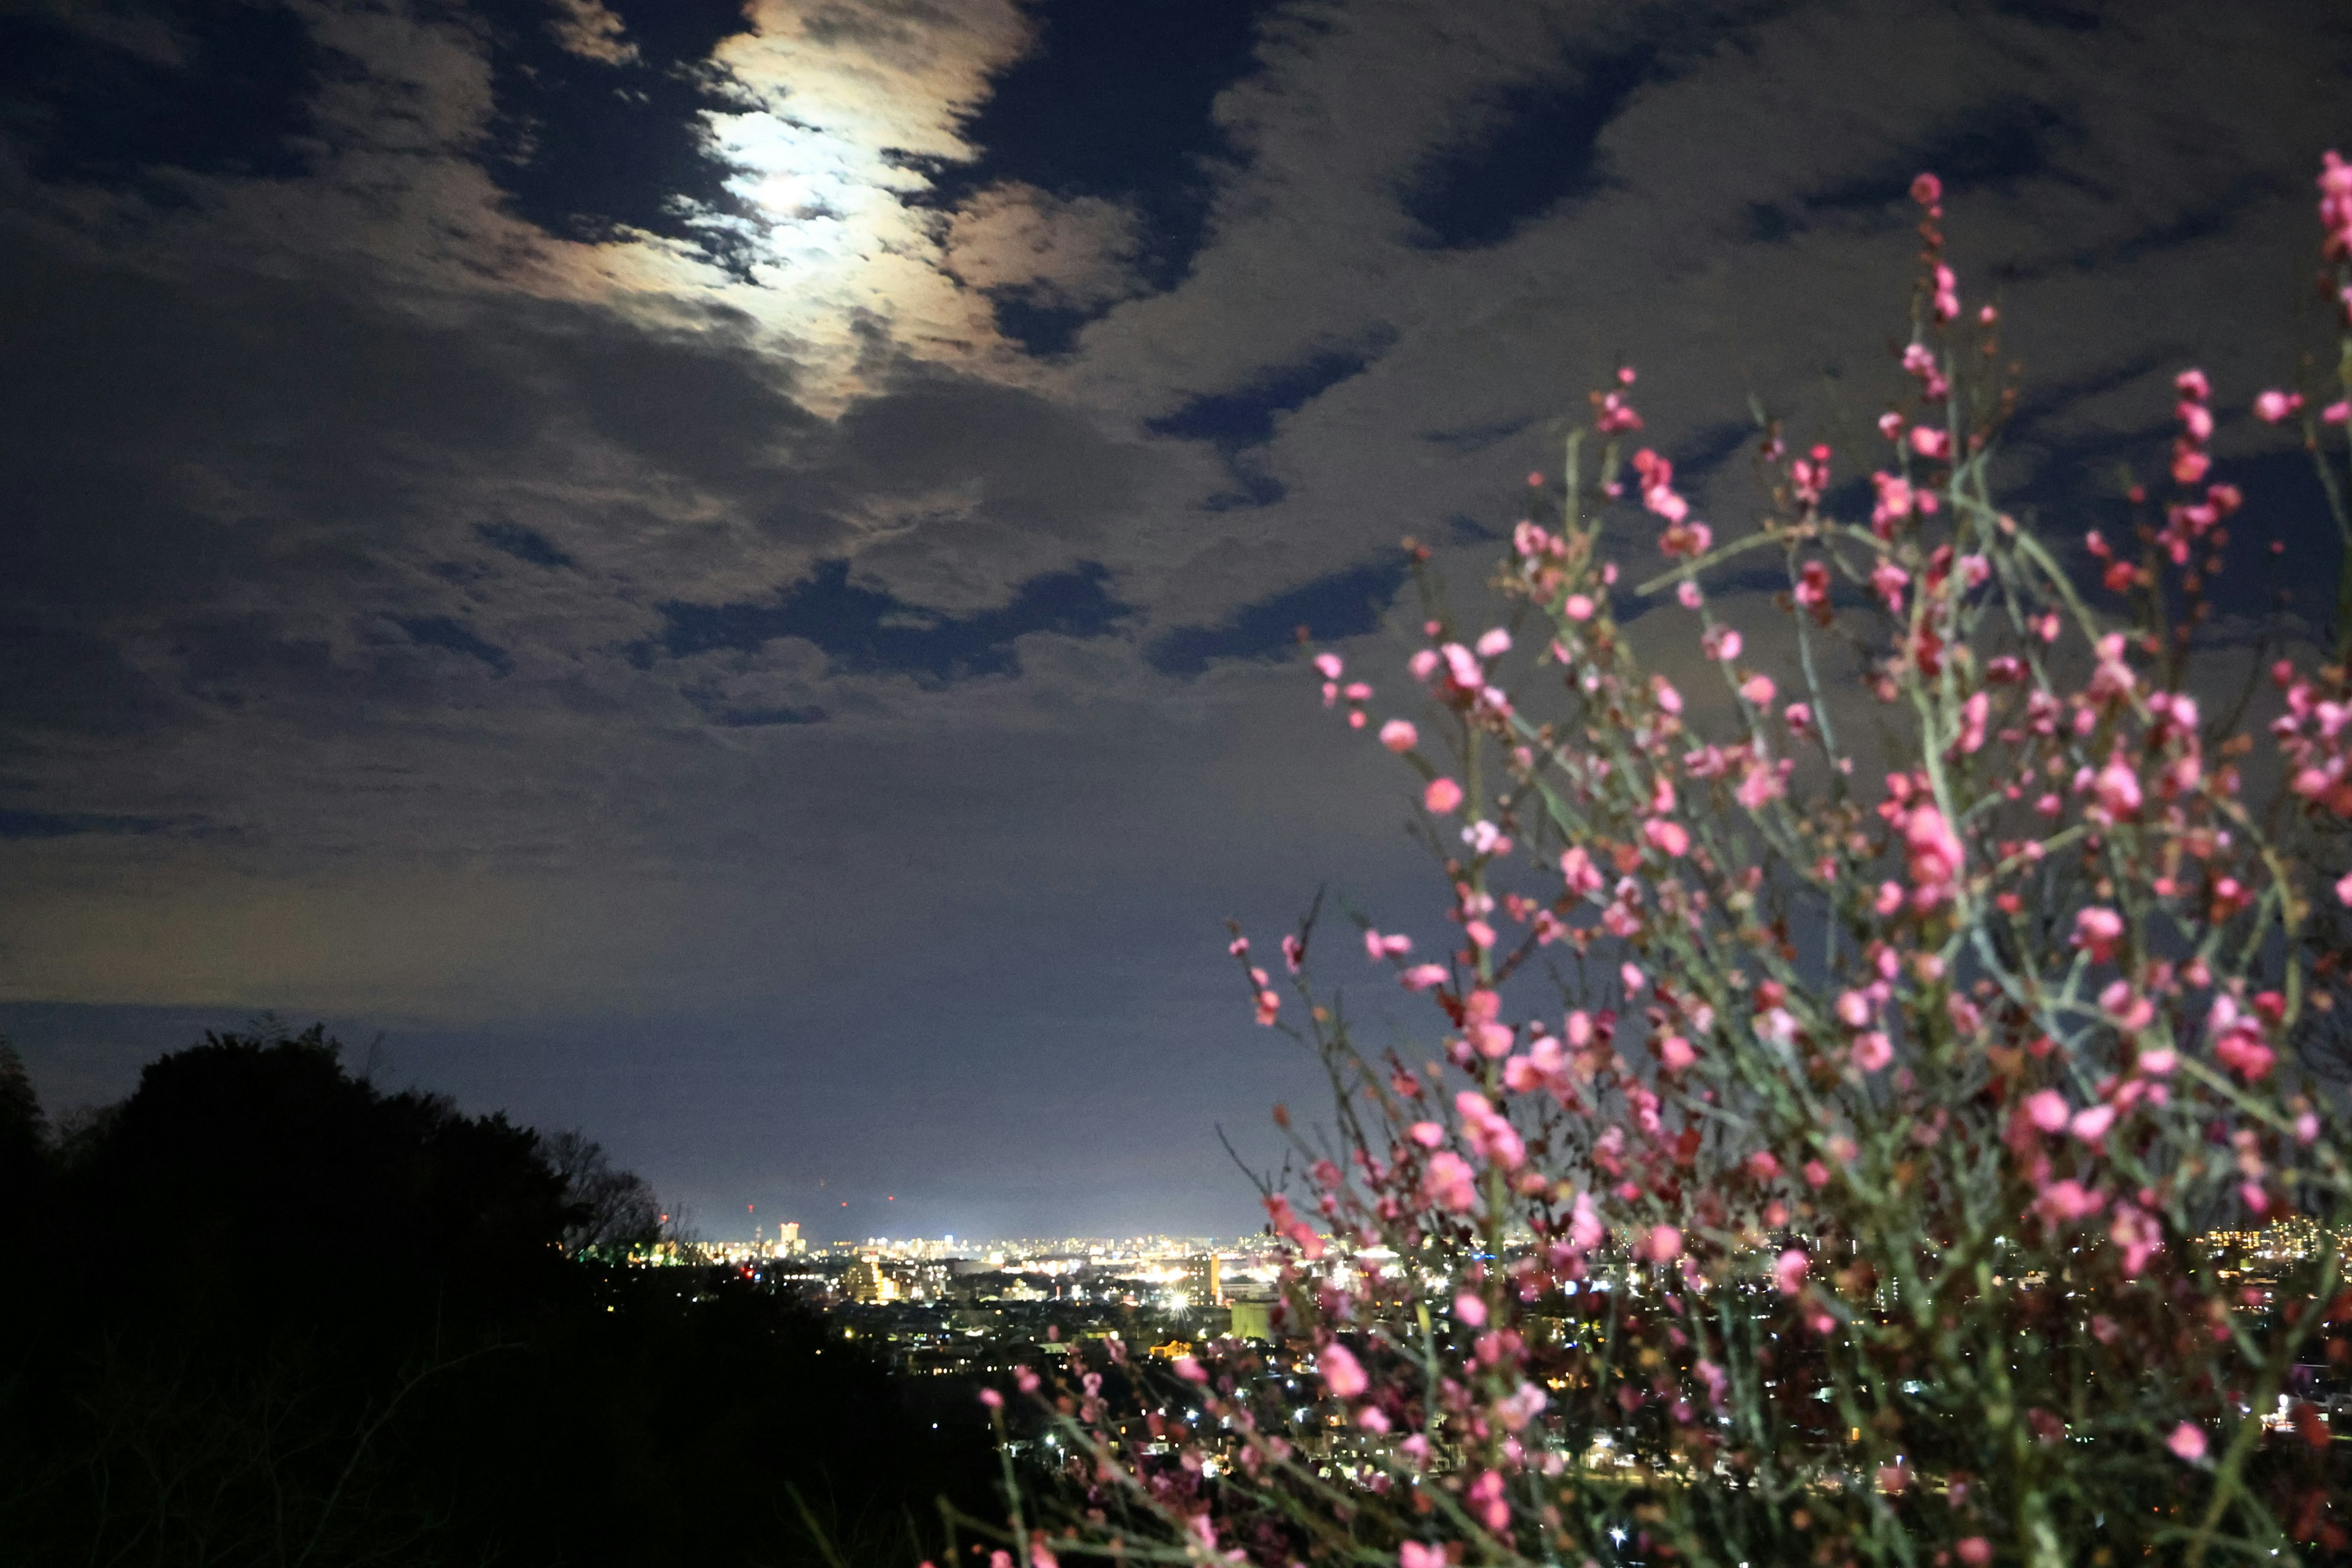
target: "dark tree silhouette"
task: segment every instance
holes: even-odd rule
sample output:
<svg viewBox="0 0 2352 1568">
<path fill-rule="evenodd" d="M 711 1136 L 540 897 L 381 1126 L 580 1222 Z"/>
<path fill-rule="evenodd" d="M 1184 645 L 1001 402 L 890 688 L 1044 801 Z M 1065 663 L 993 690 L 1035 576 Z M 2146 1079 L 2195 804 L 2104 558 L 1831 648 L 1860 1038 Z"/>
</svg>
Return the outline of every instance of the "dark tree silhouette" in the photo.
<svg viewBox="0 0 2352 1568">
<path fill-rule="evenodd" d="M 650 1189 L 577 1132 L 550 1138 L 423 1093 L 387 1094 L 346 1072 L 336 1043 L 316 1028 L 295 1037 L 223 1035 L 151 1064 L 130 1099 L 52 1140 L 15 1056 L 0 1047 L 0 1181 L 8 1182 L 11 1280 L 0 1292 L 0 1562 L 246 1565 L 815 1563 L 849 1543 L 848 1557 L 910 1563 L 926 1552 L 938 1494 L 985 1508 L 990 1458 L 976 1420 L 943 1434 L 911 1417 L 880 1369 L 853 1353 L 794 1301 L 724 1269 L 624 1268 L 609 1256 L 659 1225 Z M 803 1501 L 835 1539 L 820 1547 Z"/>
</svg>

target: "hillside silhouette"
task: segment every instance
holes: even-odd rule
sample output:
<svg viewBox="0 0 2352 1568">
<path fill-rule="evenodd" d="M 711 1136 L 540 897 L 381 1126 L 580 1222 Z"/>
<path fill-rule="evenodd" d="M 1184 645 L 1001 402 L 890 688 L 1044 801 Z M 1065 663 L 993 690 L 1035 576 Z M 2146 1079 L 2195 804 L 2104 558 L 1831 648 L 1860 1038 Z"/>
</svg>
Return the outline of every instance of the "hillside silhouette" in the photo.
<svg viewBox="0 0 2352 1568">
<path fill-rule="evenodd" d="M 336 1043 L 316 1028 L 296 1037 L 218 1035 L 149 1065 L 131 1097 L 61 1131 L 51 1131 L 15 1056 L 0 1045 L 0 1241 L 13 1282 L 0 1293 L 0 1542 L 11 1564 L 590 1564 L 909 1563 L 930 1551 L 940 1495 L 986 1507 L 992 1458 L 979 1424 L 917 1417 L 878 1366 L 851 1351 L 804 1308 L 722 1268 L 625 1267 L 618 1249 L 650 1239 L 659 1217 L 648 1190 L 578 1134 L 547 1136 L 425 1093 L 387 1093 L 347 1072 Z"/>
</svg>

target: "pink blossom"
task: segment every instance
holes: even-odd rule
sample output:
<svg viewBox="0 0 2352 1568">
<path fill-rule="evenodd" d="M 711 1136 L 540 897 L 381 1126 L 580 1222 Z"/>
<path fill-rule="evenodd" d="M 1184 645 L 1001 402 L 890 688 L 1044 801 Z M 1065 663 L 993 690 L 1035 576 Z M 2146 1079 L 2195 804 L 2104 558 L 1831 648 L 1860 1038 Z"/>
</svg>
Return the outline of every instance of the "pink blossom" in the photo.
<svg viewBox="0 0 2352 1568">
<path fill-rule="evenodd" d="M 1589 596 L 1581 594 L 1571 594 L 1564 602 L 1563 609 L 1568 617 L 1573 621 L 1581 622 L 1591 619 L 1595 612 L 1594 603 Z"/>
<path fill-rule="evenodd" d="M 1465 1213 L 1476 1205 L 1475 1171 L 1465 1159 L 1450 1151 L 1438 1151 L 1431 1156 L 1423 1173 L 1423 1191 L 1424 1201 L 1451 1212 Z"/>
<path fill-rule="evenodd" d="M 1884 1031 L 1872 1031 L 1857 1037 L 1851 1047 L 1851 1056 L 1855 1066 L 1864 1072 L 1881 1071 L 1892 1062 L 1894 1054 L 1889 1037 Z"/>
<path fill-rule="evenodd" d="M 1809 1255 L 1801 1248 L 1791 1247 L 1780 1253 L 1774 1263 L 1774 1279 L 1776 1288 L 1780 1294 L 1793 1296 L 1801 1291 L 1810 1266 Z"/>
<path fill-rule="evenodd" d="M 2189 1423 L 2182 1422 L 2166 1437 L 2166 1447 L 2183 1462 L 2195 1463 L 2206 1457 L 2208 1441 L 2203 1430 Z"/>
<path fill-rule="evenodd" d="M 2136 1277 L 2144 1270 L 2149 1258 L 2163 1247 L 2161 1228 L 2153 1218 L 2133 1204 L 2118 1203 L 2110 1227 L 2110 1238 L 2125 1251 L 2125 1271 L 2127 1277 Z"/>
<path fill-rule="evenodd" d="M 1448 1562 L 1444 1550 L 1441 1546 L 1407 1541 L 1399 1548 L 1400 1568 L 1448 1568 Z"/>
<path fill-rule="evenodd" d="M 1909 581 L 1909 574 L 1890 560 L 1881 560 L 1874 568 L 1870 575 L 1871 585 L 1893 614 L 1902 614 L 1904 589 Z"/>
<path fill-rule="evenodd" d="M 2276 389 L 2268 389 L 2260 394 L 2254 401 L 2253 411 L 2257 418 L 2267 424 L 2277 425 L 2290 417 L 2303 406 L 2304 399 L 2300 394 L 2291 394 Z"/>
<path fill-rule="evenodd" d="M 1703 647 L 1708 658 L 1726 662 L 1735 660 L 1739 657 L 1743 645 L 1741 634 L 1734 628 L 1717 627 L 1709 629 L 1703 637 Z"/>
<path fill-rule="evenodd" d="M 1684 1236 L 1677 1227 L 1667 1224 L 1657 1224 L 1646 1234 L 1643 1248 L 1643 1255 L 1654 1261 L 1661 1263 L 1668 1262 L 1680 1256 L 1684 1248 Z"/>
<path fill-rule="evenodd" d="M 2322 410 L 2321 416 L 2323 423 L 2330 425 L 2342 425 L 2347 423 L 2348 418 L 2352 418 L 2352 401 L 2340 400 L 2327 405 Z"/>
<path fill-rule="evenodd" d="M 1187 1354 L 1178 1356 L 1171 1363 L 1171 1368 L 1180 1379 L 1197 1384 L 1202 1384 L 1208 1382 L 1208 1373 L 1204 1366 L 1195 1357 Z"/>
<path fill-rule="evenodd" d="M 1654 699 L 1661 710 L 1669 714 L 1679 714 L 1683 710 L 1684 702 L 1677 689 L 1663 677 L 1653 677 Z"/>
<path fill-rule="evenodd" d="M 1956 1543 L 1953 1550 L 1958 1560 L 1968 1568 L 1983 1568 L 1993 1560 L 1993 1549 L 1989 1540 L 1983 1535 L 1966 1537 Z"/>
<path fill-rule="evenodd" d="M 1586 849 L 1578 845 L 1562 853 L 1560 869 L 1570 893 L 1579 897 L 1588 896 L 1598 891 L 1603 886 L 1603 877 L 1593 865 Z"/>
<path fill-rule="evenodd" d="M 1696 1054 L 1685 1037 L 1677 1035 L 1668 1035 L 1660 1041 L 1660 1057 L 1663 1064 L 1670 1071 L 1680 1073 L 1696 1063 Z"/>
<path fill-rule="evenodd" d="M 1375 963 L 1409 952 L 1412 945 L 1411 938 L 1401 934 L 1382 934 L 1374 929 L 1366 928 L 1364 942 L 1368 957 Z"/>
<path fill-rule="evenodd" d="M 1405 970 L 1400 976 L 1402 984 L 1410 991 L 1424 991 L 1444 985 L 1450 977 L 1444 966 L 1434 963 L 1425 963 Z"/>
<path fill-rule="evenodd" d="M 1475 657 L 1459 643 L 1450 642 L 1442 646 L 1439 651 L 1445 662 L 1449 679 L 1456 687 L 1465 690 L 1477 690 L 1485 682 L 1484 670 Z"/>
<path fill-rule="evenodd" d="M 1499 626 L 1488 630 L 1478 638 L 1475 645 L 1476 653 L 1483 658 L 1494 658 L 1508 651 L 1512 645 L 1512 640 L 1507 631 Z"/>
<path fill-rule="evenodd" d="M 1923 172 L 1916 176 L 1910 186 L 1910 194 L 1913 200 L 1923 207 L 1933 207 L 1940 202 L 1943 189 L 1939 179 L 1935 174 Z"/>
<path fill-rule="evenodd" d="M 1689 833 L 1679 824 L 1669 819 L 1653 818 L 1643 824 L 1643 837 L 1652 846 L 1671 858 L 1679 858 L 1686 853 L 1689 846 Z"/>
<path fill-rule="evenodd" d="M 2066 1127 L 2073 1111 L 2064 1097 L 2054 1089 L 2045 1089 L 2028 1096 L 2024 1102 L 2025 1111 L 2034 1125 L 2046 1133 L 2056 1133 Z"/>
<path fill-rule="evenodd" d="M 1416 652 L 1409 661 L 1408 668 L 1416 680 L 1426 682 L 1434 672 L 1441 658 L 1434 649 L 1424 648 Z"/>
<path fill-rule="evenodd" d="M 1002 1409 L 1004 1403 L 1003 1394 L 995 1388 L 983 1388 L 978 1395 L 980 1403 L 992 1411 Z"/>
<path fill-rule="evenodd" d="M 2118 756 L 2107 763 L 2095 777 L 2095 789 L 2100 804 L 2112 815 L 2119 817 L 2131 816 L 2138 811 L 2144 798 L 2137 773 Z"/>
<path fill-rule="evenodd" d="M 1335 1342 L 1318 1352 L 1318 1365 L 1327 1387 L 1333 1397 L 1350 1400 L 1363 1394 L 1369 1385 L 1369 1378 L 1360 1362 L 1345 1346 Z"/>
<path fill-rule="evenodd" d="M 2075 1113 L 2069 1123 L 2069 1129 L 2074 1138 L 2084 1142 L 2095 1142 L 2105 1134 L 2116 1120 L 2116 1111 L 2113 1106 L 2104 1104 L 2086 1108 Z"/>
<path fill-rule="evenodd" d="M 1485 1301 L 1475 1293 L 1465 1291 L 1455 1297 L 1453 1303 L 1453 1314 L 1456 1321 L 1472 1329 L 1483 1328 L 1487 1319 L 1487 1311 Z"/>
<path fill-rule="evenodd" d="M 1424 792 L 1424 805 L 1432 814 L 1443 815 L 1451 814 L 1461 805 L 1464 795 L 1461 786 L 1450 778 L 1442 776 L 1429 783 Z"/>
<path fill-rule="evenodd" d="M 2075 944 L 2088 950 L 2094 962 L 2105 963 L 2108 960 L 2124 932 L 2125 925 L 2121 916 L 2114 910 L 2095 906 L 2078 911 L 2075 921 Z"/>
<path fill-rule="evenodd" d="M 1776 694 L 1775 686 L 1769 678 L 1761 674 L 1750 676 L 1739 688 L 1740 695 L 1748 701 L 1760 707 L 1769 705 Z"/>
<path fill-rule="evenodd" d="M 1442 1146 L 1446 1140 L 1446 1132 L 1443 1125 L 1431 1120 L 1414 1122 L 1408 1131 L 1408 1136 L 1415 1142 L 1427 1149 L 1434 1150 Z"/>
<path fill-rule="evenodd" d="M 1590 1192 L 1579 1192 L 1573 1203 L 1570 1215 L 1570 1237 L 1572 1246 L 1580 1250 L 1589 1252 L 1601 1246 L 1605 1234 Z"/>
<path fill-rule="evenodd" d="M 1315 668 L 1326 679 L 1335 681 L 1340 678 L 1344 666 L 1339 656 L 1328 652 L 1317 654 L 1312 661 Z"/>
<path fill-rule="evenodd" d="M 1676 601 L 1685 609 L 1696 611 L 1704 602 L 1704 595 L 1696 582 L 1686 578 L 1676 586 Z"/>
<path fill-rule="evenodd" d="M 2071 1177 L 2048 1185 L 2032 1206 L 2050 1224 L 2070 1223 L 2095 1213 L 2104 1205 L 2104 1198 Z"/>
<path fill-rule="evenodd" d="M 2345 877 L 2337 880 L 2335 885 L 2335 890 L 2340 901 L 2348 906 L 2352 906 L 2352 873 L 2347 873 Z"/>
<path fill-rule="evenodd" d="M 1812 718 L 1811 709 L 1807 702 L 1793 702 L 1787 705 L 1783 712 L 1783 719 L 1793 734 L 1802 735 L 1810 729 Z"/>
<path fill-rule="evenodd" d="M 1910 430 L 1910 442 L 1915 451 L 1924 458 L 1933 460 L 1940 460 L 1948 455 L 1950 445 L 1948 433 L 1945 429 L 1920 424 Z"/>
<path fill-rule="evenodd" d="M 1937 806 L 1924 802 L 1906 814 L 1904 828 L 1909 872 L 1916 888 L 1931 902 L 1940 901 L 1964 867 L 1965 850 Z"/>
<path fill-rule="evenodd" d="M 1413 749 L 1418 741 L 1417 727 L 1409 721 L 1402 719 L 1393 719 L 1383 724 L 1378 733 L 1379 742 L 1387 749 L 1401 755 Z"/>
</svg>

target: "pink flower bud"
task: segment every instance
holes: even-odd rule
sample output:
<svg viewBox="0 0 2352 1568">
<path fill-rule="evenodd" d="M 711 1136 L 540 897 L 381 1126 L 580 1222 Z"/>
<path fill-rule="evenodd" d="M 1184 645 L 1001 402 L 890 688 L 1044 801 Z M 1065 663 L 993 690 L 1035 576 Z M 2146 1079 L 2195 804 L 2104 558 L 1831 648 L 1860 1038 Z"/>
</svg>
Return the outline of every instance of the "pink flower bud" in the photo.
<svg viewBox="0 0 2352 1568">
<path fill-rule="evenodd" d="M 1361 1394 L 1369 1385 L 1369 1378 L 1360 1363 L 1344 1345 L 1335 1342 L 1318 1352 L 1318 1363 L 1328 1389 L 1335 1398 L 1350 1399 Z"/>
<path fill-rule="evenodd" d="M 2253 411 L 2257 418 L 2267 424 L 2275 425 L 2282 423 L 2299 410 L 2305 402 L 2300 394 L 2290 394 L 2275 389 L 2268 389 L 2260 394 L 2254 401 Z"/>
<path fill-rule="evenodd" d="M 2166 1447 L 2184 1462 L 2194 1463 L 2202 1459 L 2207 1452 L 2208 1441 L 2201 1429 L 2187 1422 L 2179 1423 L 2166 1439 Z"/>
<path fill-rule="evenodd" d="M 1780 1254 L 1774 1264 L 1775 1287 L 1780 1294 L 1792 1296 L 1800 1292 L 1810 1267 L 1810 1258 L 1802 1249 L 1792 1247 Z"/>
<path fill-rule="evenodd" d="M 1453 813 L 1460 805 L 1464 797 L 1460 785 L 1448 777 L 1441 777 L 1431 782 L 1426 787 L 1423 799 L 1425 807 L 1433 814 L 1445 815 Z"/>
<path fill-rule="evenodd" d="M 1393 719 L 1384 723 L 1379 732 L 1380 742 L 1391 752 L 1401 754 L 1412 750 L 1417 745 L 1418 734 L 1416 726 L 1407 720 Z"/>
<path fill-rule="evenodd" d="M 2053 1089 L 2043 1089 L 2028 1097 L 2024 1103 L 2026 1113 L 2034 1125 L 2044 1132 L 2056 1133 L 2067 1126 L 2071 1115 L 2071 1109 L 2063 1096 Z"/>
</svg>

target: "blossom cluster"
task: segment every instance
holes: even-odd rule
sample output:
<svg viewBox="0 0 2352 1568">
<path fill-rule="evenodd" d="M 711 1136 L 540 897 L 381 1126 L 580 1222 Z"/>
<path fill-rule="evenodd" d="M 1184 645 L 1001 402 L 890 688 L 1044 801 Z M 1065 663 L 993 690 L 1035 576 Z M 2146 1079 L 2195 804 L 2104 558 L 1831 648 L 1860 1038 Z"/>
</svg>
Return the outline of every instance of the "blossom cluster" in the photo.
<svg viewBox="0 0 2352 1568">
<path fill-rule="evenodd" d="M 1916 307 L 1863 518 L 1832 507 L 1837 453 L 1760 429 L 1754 456 L 1769 509 L 1752 532 L 1715 529 L 1643 432 L 1625 368 L 1566 444 L 1559 518 L 1518 521 L 1501 580 L 1511 624 L 1457 628 L 1431 590 L 1409 674 L 1415 710 L 1380 719 L 1336 652 L 1314 656 L 1325 699 L 1418 773 L 1420 827 L 1445 878 L 1443 937 L 1408 936 L 1361 916 L 1345 962 L 1377 966 L 1436 1033 L 1426 1060 L 1360 1050 L 1335 996 L 1314 987 L 1315 919 L 1282 941 L 1297 1015 L 1235 933 L 1257 1018 L 1313 1044 L 1345 1092 L 1328 1135 L 1297 1131 L 1304 1181 L 1265 1195 L 1270 1230 L 1289 1248 L 1279 1352 L 1236 1345 L 1171 1367 L 1196 1420 L 1122 1425 L 1093 1372 L 1055 1406 L 1070 1435 L 1072 1521 L 1057 1548 L 1265 1564 L 1335 1559 L 1429 1568 L 1467 1561 L 2028 1563 L 2089 1561 L 2093 1552 L 2275 1560 L 2352 1544 L 2323 1415 L 2297 1393 L 2298 1366 L 2352 1363 L 2352 1306 L 2332 1243 L 2254 1289 L 2204 1239 L 2219 1226 L 2352 1219 L 2339 1103 L 2305 1068 L 2304 1047 L 2341 982 L 2327 948 L 2352 887 L 2337 864 L 2352 809 L 2352 696 L 2343 659 L 2281 658 L 2267 683 L 2231 697 L 2185 632 L 2247 497 L 2213 473 L 2223 410 L 2202 371 L 2178 374 L 2164 497 L 2132 555 L 2089 530 L 2093 585 L 1995 498 L 2000 312 L 1969 309 L 1944 245 L 1941 184 L 1922 174 Z M 1786 574 L 1779 622 L 1735 626 L 1707 591 L 1735 560 Z M 2352 172 L 2331 153 L 2321 174 L 2323 260 L 2352 288 Z M 1620 563 L 1628 475 L 1650 564 Z M 2251 410 L 2273 425 L 2321 400 L 2271 390 Z M 1320 1384 L 1311 1420 L 1286 1387 L 1303 1368 Z M 2339 426 L 2352 369 L 2305 437 Z"/>
</svg>

